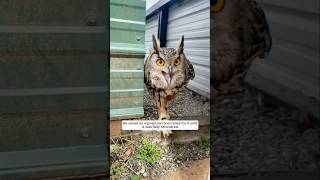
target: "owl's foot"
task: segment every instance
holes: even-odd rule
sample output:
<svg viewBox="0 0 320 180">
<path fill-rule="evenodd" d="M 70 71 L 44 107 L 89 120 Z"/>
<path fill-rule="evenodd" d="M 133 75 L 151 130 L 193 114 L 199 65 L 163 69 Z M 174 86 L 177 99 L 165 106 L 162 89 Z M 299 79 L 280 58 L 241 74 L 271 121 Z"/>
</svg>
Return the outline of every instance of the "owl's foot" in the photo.
<svg viewBox="0 0 320 180">
<path fill-rule="evenodd" d="M 171 133 L 172 135 L 172 131 L 170 130 L 163 130 L 162 133 L 163 133 L 163 137 L 168 137 Z"/>
<path fill-rule="evenodd" d="M 169 113 L 164 113 L 159 115 L 159 120 L 169 120 L 170 118 L 170 117 Z"/>
<path fill-rule="evenodd" d="M 159 120 L 169 120 L 170 118 L 169 113 L 162 113 L 161 115 L 160 113 Z M 173 132 L 171 130 L 162 130 L 163 137 L 167 137 Z"/>
</svg>

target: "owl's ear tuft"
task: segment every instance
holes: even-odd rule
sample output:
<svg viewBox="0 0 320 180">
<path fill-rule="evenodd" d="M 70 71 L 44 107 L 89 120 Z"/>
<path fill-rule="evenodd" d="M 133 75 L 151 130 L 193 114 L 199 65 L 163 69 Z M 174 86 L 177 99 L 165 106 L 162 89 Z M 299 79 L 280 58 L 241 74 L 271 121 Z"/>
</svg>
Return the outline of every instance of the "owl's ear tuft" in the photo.
<svg viewBox="0 0 320 180">
<path fill-rule="evenodd" d="M 179 54 L 183 53 L 184 47 L 184 37 L 183 35 L 180 39 L 179 44 L 178 42 L 177 50 Z"/>
<path fill-rule="evenodd" d="M 157 41 L 156 39 L 154 35 L 153 34 L 152 40 L 153 38 L 153 49 L 157 52 L 159 52 L 160 48 L 160 43 L 159 38 Z"/>
</svg>

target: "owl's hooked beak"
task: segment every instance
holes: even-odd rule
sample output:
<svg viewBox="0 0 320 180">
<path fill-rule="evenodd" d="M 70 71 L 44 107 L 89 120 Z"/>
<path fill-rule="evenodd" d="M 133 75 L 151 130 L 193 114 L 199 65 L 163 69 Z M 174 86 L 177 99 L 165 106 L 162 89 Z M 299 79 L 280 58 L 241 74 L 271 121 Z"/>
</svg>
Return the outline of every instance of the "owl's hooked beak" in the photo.
<svg viewBox="0 0 320 180">
<path fill-rule="evenodd" d="M 164 76 L 166 81 L 167 81 L 168 84 L 170 84 L 172 79 L 173 73 L 173 67 L 170 65 L 167 69 L 166 71 L 162 71 L 163 76 Z"/>
</svg>

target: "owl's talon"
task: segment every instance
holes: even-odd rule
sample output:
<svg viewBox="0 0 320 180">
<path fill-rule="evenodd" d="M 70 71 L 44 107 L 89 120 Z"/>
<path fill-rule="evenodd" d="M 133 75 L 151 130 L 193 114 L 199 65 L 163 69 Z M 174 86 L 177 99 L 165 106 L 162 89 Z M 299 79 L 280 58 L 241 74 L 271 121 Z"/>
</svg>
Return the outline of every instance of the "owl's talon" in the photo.
<svg viewBox="0 0 320 180">
<path fill-rule="evenodd" d="M 168 137 L 171 133 L 172 135 L 172 131 L 170 130 L 163 130 L 162 133 L 163 133 L 163 137 Z"/>
<path fill-rule="evenodd" d="M 164 113 L 166 114 L 160 114 L 159 119 L 160 120 L 169 120 L 170 118 L 169 113 Z M 162 130 L 163 137 L 167 137 L 173 132 L 171 130 Z"/>
</svg>

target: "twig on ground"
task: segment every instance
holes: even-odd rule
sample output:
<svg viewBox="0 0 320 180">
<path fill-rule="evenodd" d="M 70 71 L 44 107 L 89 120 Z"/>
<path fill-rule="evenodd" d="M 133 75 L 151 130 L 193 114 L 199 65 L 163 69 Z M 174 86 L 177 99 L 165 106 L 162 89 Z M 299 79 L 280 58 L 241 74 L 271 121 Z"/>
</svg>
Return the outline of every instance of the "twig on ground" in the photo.
<svg viewBox="0 0 320 180">
<path fill-rule="evenodd" d="M 121 162 L 121 164 L 125 165 L 127 168 L 137 175 L 140 175 L 130 167 L 125 163 Z"/>
</svg>

